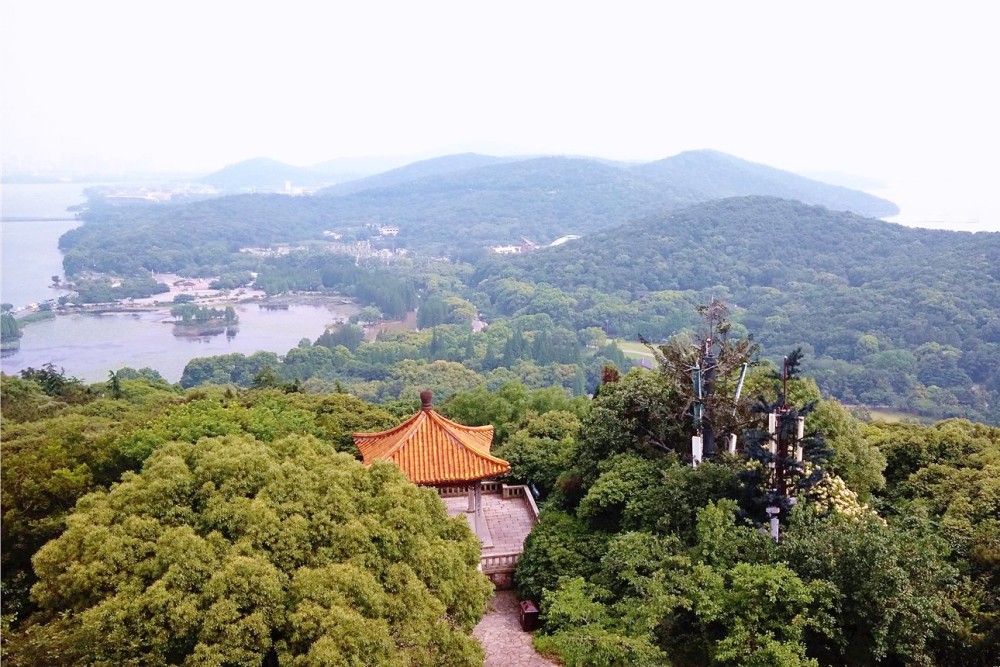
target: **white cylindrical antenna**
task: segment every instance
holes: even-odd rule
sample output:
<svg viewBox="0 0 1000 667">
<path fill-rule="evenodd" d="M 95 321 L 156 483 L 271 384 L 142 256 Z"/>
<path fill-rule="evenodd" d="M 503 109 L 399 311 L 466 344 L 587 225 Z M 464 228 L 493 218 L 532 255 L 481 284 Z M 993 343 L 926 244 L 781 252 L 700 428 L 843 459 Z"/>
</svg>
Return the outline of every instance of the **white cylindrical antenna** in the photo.
<svg viewBox="0 0 1000 667">
<path fill-rule="evenodd" d="M 770 536 L 775 542 L 779 542 L 779 523 L 778 516 L 780 509 L 774 506 L 770 506 L 766 508 L 766 512 L 769 516 L 770 530 Z"/>
<path fill-rule="evenodd" d="M 692 462 L 694 468 L 702 461 L 703 447 L 703 441 L 701 436 L 697 435 L 692 436 Z"/>
<path fill-rule="evenodd" d="M 797 462 L 801 463 L 803 460 L 803 450 L 802 441 L 804 437 L 804 417 L 801 416 L 797 418 L 797 437 L 795 451 L 795 457 Z"/>
<path fill-rule="evenodd" d="M 777 452 L 777 438 L 776 434 L 777 428 L 777 413 L 771 412 L 768 416 L 768 431 L 770 435 L 768 442 L 768 450 L 772 456 L 776 456 Z M 769 463 L 769 467 L 773 470 L 775 469 L 775 461 L 773 460 Z"/>
<path fill-rule="evenodd" d="M 737 438 L 737 434 L 730 434 L 728 440 L 728 451 L 732 454 L 736 452 Z"/>
<path fill-rule="evenodd" d="M 742 363 L 740 375 L 734 399 L 733 414 L 734 416 L 736 414 L 738 402 L 740 398 L 744 383 L 748 367 L 748 363 Z"/>
</svg>

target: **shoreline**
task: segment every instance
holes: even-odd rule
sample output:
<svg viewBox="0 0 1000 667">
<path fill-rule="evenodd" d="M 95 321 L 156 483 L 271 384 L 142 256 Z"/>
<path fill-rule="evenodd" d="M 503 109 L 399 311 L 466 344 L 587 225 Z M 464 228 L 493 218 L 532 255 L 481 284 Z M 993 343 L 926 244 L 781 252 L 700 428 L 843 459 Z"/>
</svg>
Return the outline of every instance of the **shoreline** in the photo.
<svg viewBox="0 0 1000 667">
<path fill-rule="evenodd" d="M 13 313 L 20 324 L 29 325 L 37 321 L 44 321 L 61 315 L 82 314 L 91 314 L 95 315 L 114 314 L 162 313 L 167 317 L 172 318 L 170 309 L 179 304 L 173 301 L 164 301 L 155 298 L 163 295 L 138 299 L 128 299 L 116 302 L 95 304 L 75 305 L 70 307 L 56 306 L 46 310 L 39 309 L 33 310 L 26 308 Z M 338 306 L 356 304 L 353 299 L 337 294 L 310 293 L 282 294 L 268 297 L 262 293 L 255 293 L 233 298 L 228 295 L 206 295 L 196 298 L 188 303 L 209 307 L 241 306 L 257 304 L 260 308 L 275 307 L 286 309 L 290 306 L 311 306 L 318 307 L 328 305 Z M 163 323 L 178 324 L 171 319 L 167 319 Z"/>
</svg>

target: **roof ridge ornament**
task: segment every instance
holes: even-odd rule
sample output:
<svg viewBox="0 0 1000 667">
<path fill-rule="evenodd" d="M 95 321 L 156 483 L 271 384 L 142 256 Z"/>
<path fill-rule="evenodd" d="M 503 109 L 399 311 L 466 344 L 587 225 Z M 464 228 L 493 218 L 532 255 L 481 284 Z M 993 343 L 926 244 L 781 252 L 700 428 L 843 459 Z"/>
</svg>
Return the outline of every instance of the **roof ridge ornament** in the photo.
<svg viewBox="0 0 1000 667">
<path fill-rule="evenodd" d="M 432 411 L 432 406 L 433 394 L 429 389 L 425 389 L 420 392 L 420 397 L 422 404 L 421 409 L 424 411 Z"/>
</svg>

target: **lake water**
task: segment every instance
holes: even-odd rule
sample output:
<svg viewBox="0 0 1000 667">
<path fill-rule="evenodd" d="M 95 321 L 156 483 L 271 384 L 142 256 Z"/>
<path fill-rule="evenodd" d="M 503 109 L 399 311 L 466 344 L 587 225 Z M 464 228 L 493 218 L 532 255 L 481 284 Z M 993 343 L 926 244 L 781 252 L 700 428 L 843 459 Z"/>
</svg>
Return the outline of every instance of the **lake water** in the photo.
<svg viewBox="0 0 1000 667">
<path fill-rule="evenodd" d="M 27 367 L 39 367 L 47 363 L 64 368 L 67 374 L 89 382 L 103 381 L 109 372 L 125 366 L 154 368 L 171 382 L 179 380 L 184 367 L 191 358 L 232 353 L 250 354 L 263 350 L 283 355 L 303 338 L 316 339 L 328 324 L 345 319 L 358 310 L 354 305 L 293 305 L 287 310 L 262 310 L 255 304 L 236 306 L 240 321 L 237 334 L 231 338 L 223 334 L 207 337 L 174 336 L 174 326 L 162 322 L 168 317 L 166 312 L 103 315 L 75 314 L 25 325 L 19 351 L 5 354 L 0 363 L 3 372 L 13 374 Z M 0 280 L 0 300 L 20 306 L 53 298 L 62 293 L 49 287 L 52 275 L 62 275 L 62 256 L 57 247 L 58 237 L 79 223 L 72 221 L 36 221 L 4 222 L 0 228 Z M 2 186 L 2 209 L 4 217 L 31 218 L 59 217 L 65 214 L 67 207 L 84 201 L 81 184 L 56 184 L 34 185 L 11 184 Z"/>
<path fill-rule="evenodd" d="M 0 198 L 0 212 L 3 218 L 23 218 L 16 222 L 2 222 L 0 229 L 0 300 L 11 303 L 18 307 L 57 297 L 65 293 L 48 287 L 54 274 L 62 276 L 62 256 L 57 247 L 58 237 L 81 223 L 75 221 L 31 220 L 30 218 L 47 218 L 72 217 L 67 208 L 85 201 L 82 184 L 55 184 L 3 184 Z"/>
<path fill-rule="evenodd" d="M 305 337 L 314 340 L 322 334 L 327 324 L 347 318 L 358 309 L 352 305 L 321 306 L 291 305 L 288 310 L 266 310 L 253 303 L 235 306 L 240 320 L 237 334 L 230 338 L 224 333 L 203 337 L 175 336 L 175 326 L 163 321 L 170 318 L 166 312 L 149 312 L 134 314 L 73 314 L 31 324 L 25 327 L 19 350 L 0 360 L 3 372 L 11 374 L 28 367 L 37 368 L 50 362 L 68 374 L 89 382 L 105 380 L 109 371 L 128 366 L 135 368 L 148 367 L 155 369 L 169 381 L 178 381 L 187 363 L 191 358 L 233 353 L 251 354 L 262 350 L 284 354 Z"/>
</svg>

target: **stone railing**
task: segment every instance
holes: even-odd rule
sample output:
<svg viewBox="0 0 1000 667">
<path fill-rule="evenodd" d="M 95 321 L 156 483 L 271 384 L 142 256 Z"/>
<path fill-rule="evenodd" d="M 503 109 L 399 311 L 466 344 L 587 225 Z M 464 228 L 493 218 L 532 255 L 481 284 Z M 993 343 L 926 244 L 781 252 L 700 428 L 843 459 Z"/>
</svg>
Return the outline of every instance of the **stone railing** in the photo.
<svg viewBox="0 0 1000 667">
<path fill-rule="evenodd" d="M 504 484 L 502 487 L 502 495 L 504 499 L 526 495 L 527 487 L 523 485 L 511 486 Z"/>
<path fill-rule="evenodd" d="M 481 559 L 480 565 L 483 573 L 487 575 L 504 572 L 513 572 L 516 568 L 521 552 L 514 552 L 510 553 L 485 555 Z"/>
<path fill-rule="evenodd" d="M 444 487 L 436 487 L 437 494 L 441 497 L 450 497 L 467 495 L 468 491 L 468 486 L 446 486 Z"/>
<path fill-rule="evenodd" d="M 508 590 L 514 587 L 514 575 L 521 552 L 494 554 L 482 556 L 479 567 L 482 572 L 494 585 L 499 590 Z"/>
<path fill-rule="evenodd" d="M 470 485 L 462 485 L 460 486 L 440 486 L 436 487 L 437 494 L 441 497 L 451 497 L 465 495 L 469 492 Z M 500 482 L 494 481 L 483 481 L 481 485 L 483 494 L 499 494 L 508 487 Z M 509 496 L 504 495 L 505 498 Z"/>
<path fill-rule="evenodd" d="M 482 486 L 482 493 L 491 495 L 498 494 L 504 499 L 523 498 L 532 516 L 533 522 L 537 522 L 539 515 L 539 510 L 532 494 L 526 485 L 508 485 L 494 481 L 483 481 Z M 436 487 L 437 494 L 441 497 L 454 497 L 467 495 L 470 487 L 466 486 L 442 486 Z"/>
<path fill-rule="evenodd" d="M 529 489 L 526 485 L 519 485 L 513 486 L 503 485 L 503 499 L 519 497 L 524 498 L 525 502 L 528 507 L 531 514 L 533 522 L 537 522 L 539 517 L 539 511 L 533 496 Z"/>
</svg>

